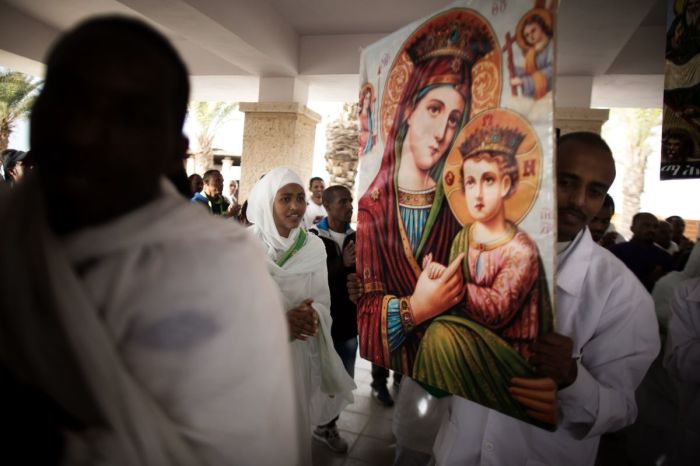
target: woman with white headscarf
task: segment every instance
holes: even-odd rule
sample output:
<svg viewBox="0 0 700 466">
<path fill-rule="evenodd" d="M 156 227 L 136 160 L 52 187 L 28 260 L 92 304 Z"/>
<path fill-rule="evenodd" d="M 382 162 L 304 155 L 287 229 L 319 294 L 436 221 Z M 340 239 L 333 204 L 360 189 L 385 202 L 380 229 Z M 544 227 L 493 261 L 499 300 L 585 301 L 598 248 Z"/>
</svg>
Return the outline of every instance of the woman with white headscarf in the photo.
<svg viewBox="0 0 700 466">
<path fill-rule="evenodd" d="M 312 425 L 322 426 L 335 419 L 345 406 L 353 401 L 352 391 L 356 386 L 345 370 L 339 357 L 334 349 L 331 337 L 330 295 L 328 286 L 325 247 L 320 239 L 307 233 L 300 225 L 306 208 L 305 192 L 301 179 L 290 169 L 282 167 L 272 170 L 256 183 L 249 194 L 247 215 L 252 224 L 252 233 L 261 240 L 267 249 L 267 263 L 269 271 L 281 291 L 289 325 L 295 381 L 299 411 L 302 458 L 303 464 L 311 464 L 311 454 L 309 432 Z M 317 428 L 313 435 L 331 446 L 346 443 L 339 438 L 336 428 Z"/>
</svg>

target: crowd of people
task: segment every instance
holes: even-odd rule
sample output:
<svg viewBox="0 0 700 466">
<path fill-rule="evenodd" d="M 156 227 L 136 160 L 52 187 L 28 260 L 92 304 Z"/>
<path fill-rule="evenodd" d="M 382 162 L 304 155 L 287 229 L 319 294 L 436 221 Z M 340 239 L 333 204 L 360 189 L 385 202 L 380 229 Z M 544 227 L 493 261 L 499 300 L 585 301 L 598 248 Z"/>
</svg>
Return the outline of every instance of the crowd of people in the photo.
<svg viewBox="0 0 700 466">
<path fill-rule="evenodd" d="M 357 274 L 357 248 L 368 248 L 368 238 L 358 238 L 352 227 L 353 193 L 343 185 L 326 187 L 322 178 L 312 178 L 307 185 L 291 170 L 280 166 L 264 174 L 241 204 L 235 180 L 224 193 L 224 176 L 215 169 L 187 178 L 183 163 L 188 143 L 182 132 L 189 94 L 188 74 L 182 60 L 167 39 L 144 23 L 119 16 L 88 20 L 61 37 L 48 55 L 45 85 L 31 115 L 31 152 L 7 150 L 1 155 L 5 182 L 0 188 L 0 378 L 4 455 L 32 464 L 195 465 L 199 464 L 312 465 L 312 441 L 320 442 L 339 455 L 349 450 L 336 422 L 353 397 L 359 319 L 367 317 L 375 301 L 419 304 L 412 296 L 399 298 L 369 287 L 365 277 Z M 389 371 L 381 365 L 372 366 L 372 396 L 385 407 L 394 405 L 395 465 L 646 464 L 699 464 L 700 440 L 700 249 L 684 236 L 685 222 L 676 216 L 661 220 L 646 211 L 634 215 L 629 242 L 613 229 L 614 203 L 607 193 L 616 176 L 612 152 L 603 139 L 592 133 L 570 133 L 557 140 L 557 221 L 556 330 L 539 336 L 532 346 L 520 348 L 536 378 L 530 383 L 513 380 L 508 392 L 533 418 L 559 418 L 556 430 L 548 431 L 456 396 L 442 396 L 395 372 L 396 401 L 388 389 Z M 479 283 L 460 284 L 459 301 Z M 452 275 L 458 267 L 449 266 L 434 273 Z M 401 327 L 403 338 L 410 338 L 411 328 Z"/>
</svg>

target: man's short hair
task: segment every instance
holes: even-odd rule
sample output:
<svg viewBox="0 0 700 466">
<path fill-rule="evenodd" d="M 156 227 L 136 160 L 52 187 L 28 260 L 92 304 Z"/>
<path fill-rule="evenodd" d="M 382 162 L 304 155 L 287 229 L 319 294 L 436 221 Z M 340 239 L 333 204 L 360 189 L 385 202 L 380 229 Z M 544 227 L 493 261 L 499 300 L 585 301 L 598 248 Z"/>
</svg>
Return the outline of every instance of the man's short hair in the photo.
<svg viewBox="0 0 700 466">
<path fill-rule="evenodd" d="M 314 181 L 320 181 L 325 184 L 323 178 L 319 177 L 312 177 L 309 182 L 309 187 L 310 189 Z"/>
<path fill-rule="evenodd" d="M 653 214 L 649 212 L 639 212 L 635 214 L 632 219 L 632 225 L 635 225 L 639 219 L 640 218 L 646 216 L 650 216 L 656 219 L 657 217 Z"/>
<path fill-rule="evenodd" d="M 345 186 L 341 185 L 334 185 L 325 189 L 322 194 L 322 201 L 323 205 L 332 203 L 335 199 L 339 193 L 344 191 L 351 194 L 349 189 Z"/>
<path fill-rule="evenodd" d="M 603 207 L 610 208 L 612 211 L 614 215 L 615 212 L 615 204 L 613 198 L 608 194 L 607 193 L 603 202 Z"/>
<path fill-rule="evenodd" d="M 591 132 L 580 131 L 568 133 L 558 138 L 557 142 L 557 146 L 560 147 L 569 142 L 576 142 L 582 144 L 584 144 L 597 149 L 611 155 L 612 157 L 612 152 L 609 146 L 599 134 Z"/>
<path fill-rule="evenodd" d="M 676 221 L 681 221 L 685 226 L 685 222 L 682 217 L 675 215 L 671 216 L 670 216 L 665 219 L 667 223 L 672 223 Z"/>
<path fill-rule="evenodd" d="M 209 184 L 212 179 L 212 178 L 217 177 L 221 175 L 219 171 L 220 170 L 212 169 L 211 170 L 207 170 L 203 175 L 202 177 L 203 181 L 205 184 Z"/>
</svg>

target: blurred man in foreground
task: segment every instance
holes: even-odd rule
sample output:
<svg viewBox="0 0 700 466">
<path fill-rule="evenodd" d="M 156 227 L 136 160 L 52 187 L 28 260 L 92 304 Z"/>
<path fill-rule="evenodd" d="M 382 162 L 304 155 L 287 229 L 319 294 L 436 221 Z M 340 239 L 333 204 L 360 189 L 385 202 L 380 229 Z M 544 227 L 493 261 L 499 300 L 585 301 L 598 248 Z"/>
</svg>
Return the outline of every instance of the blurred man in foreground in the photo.
<svg viewBox="0 0 700 466">
<path fill-rule="evenodd" d="M 188 142 L 182 133 L 189 90 L 187 72 L 178 54 L 162 35 L 139 21 L 117 17 L 102 17 L 85 22 L 62 37 L 48 55 L 45 86 L 32 111 L 31 146 L 37 165 L 36 173 L 0 202 L 1 241 L 8 246 L 0 257 L 0 365 L 18 393 L 28 393 L 27 406 L 39 400 L 52 407 L 50 415 L 32 421 L 32 429 L 44 423 L 47 432 L 54 431 L 56 464 L 175 465 L 228 464 L 296 464 L 298 445 L 296 432 L 287 331 L 278 294 L 266 271 L 262 252 L 242 229 L 219 221 L 181 197 L 167 178 L 181 175 Z M 33 433 L 13 429 L 3 454 L 12 456 L 12 448 L 22 451 L 24 464 L 37 464 L 29 457 L 41 449 Z M 227 277 L 228 283 L 212 286 L 212 277 Z M 236 263 L 246 263 L 245 273 L 236 272 Z M 5 425 L 14 425 L 3 408 Z M 14 408 L 18 399 L 4 400 Z"/>
</svg>

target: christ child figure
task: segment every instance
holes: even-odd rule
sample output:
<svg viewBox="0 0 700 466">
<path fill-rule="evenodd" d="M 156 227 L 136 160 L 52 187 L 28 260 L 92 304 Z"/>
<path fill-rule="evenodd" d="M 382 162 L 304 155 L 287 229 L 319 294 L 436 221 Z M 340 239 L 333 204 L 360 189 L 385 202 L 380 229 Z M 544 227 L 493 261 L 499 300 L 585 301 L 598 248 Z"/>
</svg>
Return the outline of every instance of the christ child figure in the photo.
<svg viewBox="0 0 700 466">
<path fill-rule="evenodd" d="M 517 190 L 519 177 L 516 153 L 525 136 L 514 130 L 487 125 L 465 140 L 461 147 L 463 184 L 467 209 L 474 222 L 465 225 L 452 241 L 450 261 L 463 253 L 464 297 L 458 313 L 497 334 L 527 361 L 530 354 L 530 344 L 537 339 L 541 322 L 540 317 L 541 299 L 549 299 L 541 263 L 536 245 L 529 235 L 507 219 L 505 203 Z M 446 267 L 434 262 L 430 256 L 424 260 L 424 271 L 430 279 L 440 278 Z"/>
</svg>

